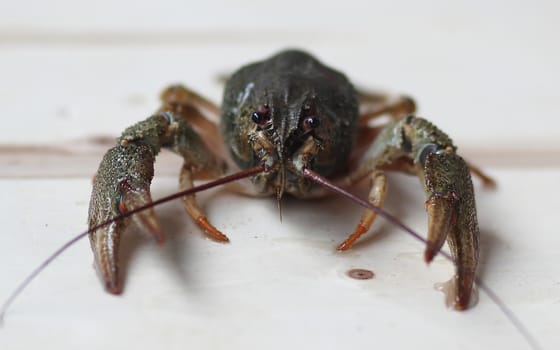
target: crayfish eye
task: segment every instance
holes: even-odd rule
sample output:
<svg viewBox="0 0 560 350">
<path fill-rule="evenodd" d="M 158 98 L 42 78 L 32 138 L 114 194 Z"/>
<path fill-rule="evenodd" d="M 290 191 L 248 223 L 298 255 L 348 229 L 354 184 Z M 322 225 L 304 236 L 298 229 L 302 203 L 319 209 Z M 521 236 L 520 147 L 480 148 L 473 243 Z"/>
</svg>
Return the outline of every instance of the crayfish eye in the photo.
<svg viewBox="0 0 560 350">
<path fill-rule="evenodd" d="M 266 118 L 265 117 L 263 114 L 256 112 L 255 111 L 252 115 L 252 121 L 257 124 L 262 124 L 264 123 Z"/>
<path fill-rule="evenodd" d="M 316 128 L 320 125 L 320 121 L 318 117 L 314 116 L 309 116 L 304 119 L 303 124 L 305 131 L 309 131 Z"/>
<path fill-rule="evenodd" d="M 252 114 L 251 118 L 253 122 L 259 125 L 263 125 L 269 121 L 270 119 L 270 111 L 268 107 L 267 106 L 263 106 L 257 111 Z"/>
</svg>

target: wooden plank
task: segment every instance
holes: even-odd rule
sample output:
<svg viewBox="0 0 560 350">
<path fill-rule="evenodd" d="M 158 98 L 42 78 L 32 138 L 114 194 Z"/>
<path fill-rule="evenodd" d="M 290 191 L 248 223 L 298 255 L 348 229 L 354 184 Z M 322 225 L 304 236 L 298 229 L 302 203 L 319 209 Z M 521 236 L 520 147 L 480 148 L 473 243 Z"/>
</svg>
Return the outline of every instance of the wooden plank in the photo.
<svg viewBox="0 0 560 350">
<path fill-rule="evenodd" d="M 113 138 L 108 137 L 104 138 L 89 138 L 66 143 L 25 146 L 0 146 L 0 178 L 54 178 L 83 177 L 93 176 L 104 154 L 115 142 Z M 460 154 L 481 169 L 490 168 L 520 169 L 519 168 L 540 170 L 548 168 L 557 169 L 560 165 L 560 152 L 554 150 L 540 153 L 520 149 L 516 150 L 512 149 L 485 151 L 468 149 Z M 155 168 L 158 175 L 177 176 L 182 163 L 182 158 L 164 149 L 157 157 Z"/>
<path fill-rule="evenodd" d="M 0 341 L 4 349 L 35 348 L 39 343 L 48 348 L 66 349 L 71 348 L 97 349 L 106 345 L 144 349 L 163 344 L 173 349 L 187 345 L 197 348 L 233 348 L 264 347 L 276 349 L 294 346 L 371 348 L 372 344 L 383 347 L 432 349 L 434 345 L 451 348 L 527 348 L 520 336 L 485 294 L 480 293 L 477 307 L 463 314 L 445 310 L 442 295 L 433 288 L 434 283 L 446 280 L 451 274 L 450 264 L 438 258 L 428 269 L 422 261 L 422 246 L 387 223 L 379 220 L 374 230 L 347 254 L 336 254 L 334 248 L 358 219 L 360 210 L 337 198 L 314 202 L 286 199 L 281 224 L 274 199 L 245 198 L 217 190 L 199 195 L 213 222 L 231 237 L 232 243 L 225 245 L 207 241 L 188 219 L 178 202 L 157 208 L 169 240 L 162 249 L 135 228 L 125 237 L 123 262 L 127 276 L 124 296 L 114 297 L 104 293 L 91 265 L 91 254 L 86 240 L 70 249 L 36 280 L 7 313 Z M 501 180 L 498 192 L 477 189 L 482 239 L 482 278 L 522 320 L 545 348 L 553 348 L 560 340 L 557 330 L 560 326 L 558 296 L 560 292 L 559 241 L 554 218 L 560 207 L 539 203 L 542 194 L 555 186 L 560 175 L 558 170 L 490 170 Z M 0 203 L 0 210 L 6 218 L 0 240 L 0 253 L 5 264 L 0 265 L 0 300 L 5 298 L 17 282 L 60 244 L 85 227 L 90 184 L 90 178 L 48 179 L 0 180 L 0 191 L 13 201 Z M 401 175 L 390 177 L 390 194 L 386 208 L 401 217 L 409 225 L 422 232 L 426 226 L 422 192 L 416 180 Z M 176 190 L 175 177 L 157 177 L 153 192 L 156 198 Z M 345 274 L 347 270 L 356 267 L 373 270 L 376 278 L 368 281 L 351 280 Z"/>
</svg>

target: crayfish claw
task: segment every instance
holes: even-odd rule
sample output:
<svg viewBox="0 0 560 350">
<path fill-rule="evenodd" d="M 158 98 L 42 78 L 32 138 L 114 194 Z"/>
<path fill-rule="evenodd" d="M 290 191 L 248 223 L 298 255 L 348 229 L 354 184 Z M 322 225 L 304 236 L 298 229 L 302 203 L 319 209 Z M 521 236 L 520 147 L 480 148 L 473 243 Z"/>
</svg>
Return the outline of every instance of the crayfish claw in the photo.
<svg viewBox="0 0 560 350">
<path fill-rule="evenodd" d="M 94 257 L 95 266 L 107 291 L 113 294 L 120 294 L 122 290 L 122 284 L 119 274 L 119 245 L 122 236 L 130 222 L 130 218 L 119 218 L 122 214 L 140 207 L 151 202 L 149 186 L 153 176 L 154 153 L 148 145 L 130 143 L 125 145 L 118 144 L 105 154 L 94 180 L 89 213 L 90 241 Z M 151 232 L 159 242 L 163 242 L 164 237 L 152 209 L 142 212 L 136 213 L 132 217 Z"/>
<path fill-rule="evenodd" d="M 94 178 L 89 214 L 90 240 L 95 259 L 95 265 L 107 290 L 115 295 L 123 291 L 119 280 L 118 253 L 120 239 L 130 220 L 130 212 L 134 211 L 131 218 L 154 237 L 160 245 L 164 242 L 165 237 L 151 204 L 150 184 L 154 175 L 154 164 L 155 158 L 162 148 L 167 148 L 182 156 L 185 161 L 185 167 L 188 171 L 188 185 L 192 187 L 192 170 L 201 178 L 205 174 L 221 173 L 222 168 L 219 160 L 206 145 L 189 123 L 187 110 L 192 112 L 191 118 L 198 120 L 199 113 L 192 107 L 170 108 L 176 105 L 170 102 L 162 107 L 162 111 L 126 129 L 117 141 L 117 145 L 106 153 Z M 228 241 L 226 237 L 217 230 L 205 219 L 196 223 L 217 240 Z M 198 219 L 200 211 L 192 194 L 187 201 L 193 204 L 194 209 L 189 212 L 194 219 Z M 184 93 L 189 96 L 200 99 L 183 88 L 169 90 Z"/>
<path fill-rule="evenodd" d="M 127 224 L 122 222 L 114 222 L 108 226 L 100 229 L 90 235 L 90 241 L 94 255 L 95 267 L 103 284 L 106 291 L 113 294 L 122 294 L 122 286 L 119 274 L 119 259 L 118 248 L 120 241 L 120 232 L 123 231 Z"/>
<path fill-rule="evenodd" d="M 165 240 L 165 236 L 153 208 L 148 208 L 133 215 L 132 218 L 137 225 L 143 228 L 154 237 L 159 244 L 163 244 Z M 149 205 L 152 201 L 149 186 L 144 186 L 135 189 L 131 189 L 123 194 L 122 199 L 121 210 L 130 211 Z"/>
<path fill-rule="evenodd" d="M 426 208 L 428 216 L 428 226 L 427 245 L 424 254 L 425 263 L 430 263 L 439 252 L 444 243 L 453 224 L 456 219 L 457 203 L 458 199 L 454 192 L 450 192 L 449 194 L 445 195 L 434 194 L 426 202 Z"/>
<path fill-rule="evenodd" d="M 410 115 L 401 119 L 393 121 L 382 130 L 365 155 L 364 169 L 374 169 L 399 170 L 416 175 L 421 179 L 427 199 L 425 203 L 428 216 L 428 230 L 427 245 L 424 252 L 424 260 L 429 264 L 440 251 L 443 244 L 447 240 L 451 253 L 450 257 L 455 263 L 453 302 L 455 309 L 462 310 L 468 308 L 472 293 L 479 256 L 478 252 L 479 234 L 474 196 L 474 191 L 470 173 L 478 169 L 469 166 L 457 153 L 452 141 L 444 132 L 425 119 Z M 360 175 L 365 170 L 358 169 L 356 174 Z"/>
<path fill-rule="evenodd" d="M 424 168 L 424 175 L 426 182 L 426 192 L 431 195 L 428 203 L 436 203 L 433 205 L 429 204 L 427 208 L 430 222 L 428 238 L 429 244 L 427 249 L 426 258 L 430 258 L 432 253 L 429 249 L 437 248 L 438 243 L 440 247 L 446 237 L 456 266 L 456 274 L 454 282 L 454 301 L 453 305 L 456 310 L 464 310 L 468 308 L 470 303 L 478 261 L 479 228 L 476 217 L 476 208 L 474 198 L 474 192 L 469 169 L 465 161 L 454 152 L 435 152 L 427 155 Z"/>
</svg>

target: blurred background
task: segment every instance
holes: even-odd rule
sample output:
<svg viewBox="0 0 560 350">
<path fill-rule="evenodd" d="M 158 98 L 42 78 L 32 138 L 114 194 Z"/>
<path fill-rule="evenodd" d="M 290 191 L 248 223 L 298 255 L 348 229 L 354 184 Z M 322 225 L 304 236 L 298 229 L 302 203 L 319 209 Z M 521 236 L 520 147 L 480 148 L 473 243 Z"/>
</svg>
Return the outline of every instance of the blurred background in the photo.
<svg viewBox="0 0 560 350">
<path fill-rule="evenodd" d="M 221 98 L 221 85 L 216 78 L 252 61 L 266 57 L 283 48 L 297 47 L 310 51 L 329 64 L 345 72 L 359 86 L 409 93 L 416 97 L 422 114 L 437 122 L 445 130 L 453 130 L 458 144 L 481 151 L 497 147 L 502 151 L 511 150 L 512 143 L 520 151 L 546 148 L 558 151 L 557 132 L 549 126 L 556 119 L 551 112 L 558 99 L 559 62 L 557 8 L 555 1 L 422 1 L 347 1 L 342 4 L 285 0 L 281 2 L 249 1 L 118 1 L 75 2 L 77 1 L 23 1 L 16 5 L 5 1 L 1 6 L 1 75 L 4 81 L 20 83 L 3 84 L 0 98 L 5 114 L 19 114 L 24 104 L 27 114 L 42 114 L 35 126 L 54 128 L 55 134 L 36 136 L 34 142 L 99 133 L 111 134 L 141 117 L 158 104 L 155 95 L 170 82 L 183 82 L 218 102 Z M 2 127 L 1 139 L 10 142 L 27 142 L 21 135 L 30 132 L 22 123 Z"/>
</svg>

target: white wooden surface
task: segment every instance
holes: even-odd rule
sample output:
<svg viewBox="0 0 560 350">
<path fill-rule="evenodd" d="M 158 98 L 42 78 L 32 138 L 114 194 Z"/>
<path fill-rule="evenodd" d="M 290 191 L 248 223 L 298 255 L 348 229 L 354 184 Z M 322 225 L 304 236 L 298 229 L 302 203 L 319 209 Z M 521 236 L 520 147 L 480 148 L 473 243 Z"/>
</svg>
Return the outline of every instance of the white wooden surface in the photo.
<svg viewBox="0 0 560 350">
<path fill-rule="evenodd" d="M 513 310 L 545 348 L 554 349 L 560 345 L 560 237 L 555 219 L 559 210 L 560 151 L 558 114 L 560 63 L 558 4 L 553 1 L 415 1 L 320 3 L 288 0 L 276 3 L 246 0 L 233 2 L 131 1 L 86 3 L 62 0 L 0 2 L 0 186 L 3 229 L 0 234 L 0 300 L 6 297 L 17 283 L 53 250 L 85 227 L 91 179 L 108 140 L 156 108 L 158 92 L 168 83 L 183 82 L 219 102 L 222 88 L 215 77 L 286 47 L 303 47 L 346 73 L 360 86 L 403 92 L 416 96 L 421 113 L 449 132 L 465 155 L 497 178 L 499 189 L 490 192 L 476 185 L 482 244 L 482 277 Z M 126 237 L 123 249 L 127 276 L 125 293 L 119 298 L 104 293 L 91 266 L 91 252 L 85 240 L 59 258 L 13 305 L 0 332 L 0 349 L 199 348 L 369 348 L 373 346 L 426 349 L 436 347 L 456 349 L 528 348 L 519 334 L 482 292 L 477 306 L 464 314 L 445 310 L 442 295 L 432 287 L 451 276 L 452 266 L 440 259 L 427 268 L 422 261 L 422 246 L 381 220 L 371 234 L 346 255 L 333 250 L 353 226 L 362 211 L 339 199 L 327 199 L 316 203 L 287 200 L 281 224 L 274 200 L 243 198 L 218 190 L 200 196 L 213 222 L 231 237 L 231 244 L 221 245 L 205 240 L 184 214 L 178 202 L 158 208 L 170 241 L 161 249 L 134 228 Z M 388 209 L 422 233 L 426 222 L 418 180 L 397 175 L 391 177 Z M 176 190 L 176 170 L 181 163 L 169 155 L 162 155 L 153 188 L 155 198 Z M 377 277 L 366 282 L 349 279 L 344 273 L 352 267 L 373 269 Z"/>
</svg>

